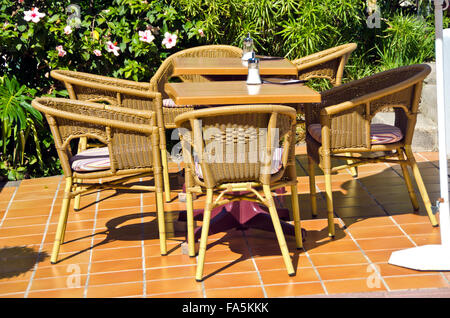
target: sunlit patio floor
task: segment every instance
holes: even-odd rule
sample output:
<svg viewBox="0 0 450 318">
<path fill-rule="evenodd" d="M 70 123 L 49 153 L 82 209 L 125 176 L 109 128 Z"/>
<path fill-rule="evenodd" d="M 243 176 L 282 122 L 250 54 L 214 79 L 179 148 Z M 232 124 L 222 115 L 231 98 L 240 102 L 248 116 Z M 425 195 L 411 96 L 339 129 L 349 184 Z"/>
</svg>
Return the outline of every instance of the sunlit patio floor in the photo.
<svg viewBox="0 0 450 318">
<path fill-rule="evenodd" d="M 328 238 L 323 191 L 318 193 L 319 216 L 315 219 L 311 215 L 309 201 L 309 186 L 305 148 L 297 147 L 298 184 L 302 224 L 306 233 L 304 250 L 296 250 L 293 237 L 287 237 L 294 265 L 297 269 L 295 277 L 288 277 L 274 233 L 257 230 L 234 230 L 210 236 L 204 272 L 206 278 L 201 283 L 194 281 L 196 259 L 185 255 L 181 246 L 185 239 L 183 223 L 175 221 L 175 231 L 168 240 L 169 252 L 168 256 L 160 256 L 155 215 L 155 202 L 153 193 L 118 193 L 108 190 L 85 195 L 81 200 L 82 209 L 78 212 L 70 211 L 65 242 L 62 246 L 58 264 L 52 265 L 49 260 L 62 199 L 64 180 L 63 176 L 25 180 L 19 183 L 0 184 L 0 297 L 34 298 L 39 297 L 132 297 L 197 298 L 248 297 L 343 296 L 355 293 L 361 296 L 408 296 L 421 291 L 442 296 L 450 290 L 450 272 L 422 272 L 389 265 L 388 260 L 393 251 L 426 244 L 440 244 L 440 229 L 431 227 L 419 194 L 416 190 L 421 206 L 420 212 L 414 214 L 399 165 L 376 164 L 359 167 L 359 177 L 354 180 L 346 170 L 333 177 L 336 231 L 335 239 Z M 438 153 L 417 153 L 416 158 L 433 204 L 439 196 Z M 170 218 L 186 208 L 174 192 L 172 202 L 165 204 L 165 210 Z M 172 185 L 179 192 L 181 180 L 177 175 L 177 165 L 173 165 Z M 324 179 L 318 169 L 317 188 L 324 191 Z M 195 202 L 195 207 L 202 208 L 205 199 L 201 195 Z M 278 198 L 290 206 L 289 193 Z"/>
</svg>

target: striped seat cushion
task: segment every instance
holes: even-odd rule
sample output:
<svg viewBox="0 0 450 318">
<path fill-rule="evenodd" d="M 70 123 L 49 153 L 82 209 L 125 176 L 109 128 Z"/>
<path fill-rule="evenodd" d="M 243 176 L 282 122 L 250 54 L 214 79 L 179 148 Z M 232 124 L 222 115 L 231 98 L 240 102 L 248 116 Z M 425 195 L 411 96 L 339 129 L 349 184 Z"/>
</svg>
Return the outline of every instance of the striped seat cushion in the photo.
<svg viewBox="0 0 450 318">
<path fill-rule="evenodd" d="M 397 142 L 403 139 L 403 135 L 401 131 L 398 127 L 390 125 L 384 124 L 371 124 L 370 128 L 371 134 L 371 145 L 380 144 L 388 144 Z M 321 143 L 321 124 L 312 124 L 308 126 L 308 131 L 312 138 Z"/>
<path fill-rule="evenodd" d="M 282 165 L 282 158 L 283 148 L 276 148 L 273 153 L 271 168 L 271 174 L 275 174 L 276 173 L 281 169 Z M 197 176 L 199 179 L 203 179 L 203 175 L 201 167 L 198 161 L 199 161 L 197 156 L 194 156 L 195 172 Z"/>
<path fill-rule="evenodd" d="M 92 148 L 81 152 L 75 155 L 70 159 L 70 163 L 73 170 L 79 172 L 88 172 L 105 170 L 110 169 L 110 160 L 108 147 L 102 147 L 100 148 Z"/>
<path fill-rule="evenodd" d="M 185 105 L 187 106 L 180 105 L 176 105 L 174 101 L 172 99 L 168 98 L 167 99 L 163 99 L 162 103 L 163 105 L 163 107 L 172 108 L 178 108 L 189 107 L 193 107 L 190 105 Z"/>
</svg>

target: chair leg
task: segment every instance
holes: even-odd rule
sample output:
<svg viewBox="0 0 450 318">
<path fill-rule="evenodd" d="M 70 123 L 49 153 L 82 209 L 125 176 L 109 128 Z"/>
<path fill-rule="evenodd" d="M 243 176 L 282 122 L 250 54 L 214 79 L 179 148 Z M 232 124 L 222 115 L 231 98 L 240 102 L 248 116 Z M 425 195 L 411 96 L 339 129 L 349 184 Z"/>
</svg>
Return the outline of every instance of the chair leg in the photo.
<svg viewBox="0 0 450 318">
<path fill-rule="evenodd" d="M 284 235 L 278 215 L 276 208 L 269 185 L 263 185 L 263 189 L 266 199 L 268 203 L 269 212 L 272 220 L 275 232 L 282 254 L 283 259 L 289 276 L 294 276 L 295 272 L 286 242 Z"/>
<path fill-rule="evenodd" d="M 314 163 L 313 159 L 309 156 L 308 157 L 308 172 L 309 176 L 310 192 L 310 200 L 311 204 L 312 216 L 315 217 L 317 216 L 317 206 L 316 189 L 315 178 Z"/>
<path fill-rule="evenodd" d="M 186 200 L 187 222 L 187 238 L 189 255 L 190 257 L 194 257 L 196 255 L 195 246 L 194 228 L 193 209 L 193 202 L 192 193 L 188 191 L 186 193 Z"/>
<path fill-rule="evenodd" d="M 170 185 L 169 172 L 166 147 L 165 149 L 165 146 L 161 151 L 161 162 L 163 170 L 163 176 L 164 188 L 165 198 L 166 202 L 170 202 L 171 198 Z"/>
<path fill-rule="evenodd" d="M 353 167 L 349 168 L 350 172 L 352 176 L 352 177 L 356 178 L 358 176 L 357 167 Z M 351 159 L 347 160 L 347 164 L 351 165 L 352 164 L 354 163 L 354 160 L 349 160 Z M 346 153 L 346 156 L 351 156 L 351 153 Z"/>
<path fill-rule="evenodd" d="M 303 247 L 303 243 L 301 230 L 300 217 L 300 213 L 298 197 L 297 186 L 292 184 L 291 189 L 291 200 L 293 213 L 294 223 L 295 235 L 296 241 L 296 245 L 298 249 L 302 249 Z"/>
<path fill-rule="evenodd" d="M 206 203 L 204 211 L 203 218 L 201 237 L 200 241 L 199 252 L 197 263 L 196 276 L 196 281 L 198 282 L 202 281 L 203 273 L 204 262 L 207 244 L 212 206 L 213 196 L 213 189 L 207 189 L 206 198 Z"/>
<path fill-rule="evenodd" d="M 413 174 L 417 184 L 429 217 L 431 223 L 433 227 L 439 226 L 436 218 L 432 211 L 431 207 L 431 203 L 429 199 L 427 191 L 422 178 L 418 167 L 411 149 L 410 146 L 405 146 L 405 149 L 406 155 L 412 168 Z"/>
<path fill-rule="evenodd" d="M 80 209 L 80 203 L 81 195 L 76 195 L 74 198 L 74 210 L 77 211 Z M 77 185 L 75 188 L 75 191 L 77 191 L 81 189 L 81 187 Z M 80 179 L 74 179 L 74 182 L 80 182 Z"/>
<path fill-rule="evenodd" d="M 415 211 L 419 211 L 419 206 L 412 182 L 406 163 L 400 163 L 405 182 L 407 187 L 411 202 Z M 398 157 L 399 160 L 404 160 L 405 158 L 404 153 L 402 149 L 397 149 Z"/>
<path fill-rule="evenodd" d="M 55 237 L 51 258 L 51 263 L 54 264 L 57 262 L 60 246 L 63 242 L 67 219 L 68 212 L 71 198 L 72 177 L 66 177 L 65 183 L 66 181 L 65 187 L 64 196 L 60 213 L 59 220 Z"/>
<path fill-rule="evenodd" d="M 165 217 L 164 206 L 163 193 L 161 192 L 155 192 L 156 197 L 157 209 L 158 231 L 159 229 L 160 251 L 161 255 L 163 256 L 167 255 L 166 233 Z"/>
<path fill-rule="evenodd" d="M 325 179 L 326 200 L 327 208 L 328 222 L 329 236 L 334 237 L 335 235 L 334 215 L 333 202 L 332 195 L 331 174 L 329 171 L 324 171 Z"/>
</svg>

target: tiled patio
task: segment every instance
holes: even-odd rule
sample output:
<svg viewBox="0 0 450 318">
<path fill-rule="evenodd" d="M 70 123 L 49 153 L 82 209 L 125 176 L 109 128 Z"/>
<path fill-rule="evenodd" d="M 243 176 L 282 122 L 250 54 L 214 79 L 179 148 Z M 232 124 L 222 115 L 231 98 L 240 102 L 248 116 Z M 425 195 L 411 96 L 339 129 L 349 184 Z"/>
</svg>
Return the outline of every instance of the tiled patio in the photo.
<svg viewBox="0 0 450 318">
<path fill-rule="evenodd" d="M 318 193 L 319 217 L 312 219 L 309 204 L 309 189 L 305 148 L 297 148 L 299 191 L 302 226 L 306 231 L 305 251 L 296 251 L 293 237 L 287 238 L 297 275 L 293 278 L 287 275 L 274 234 L 251 229 L 246 231 L 236 230 L 211 236 L 206 256 L 205 272 L 206 278 L 202 283 L 195 282 L 195 260 L 182 253 L 181 244 L 184 240 L 184 233 L 176 232 L 169 240 L 169 256 L 160 257 L 156 226 L 154 195 L 145 193 L 116 193 L 112 191 L 101 191 L 82 197 L 82 211 L 70 213 L 67 227 L 66 242 L 62 247 L 58 264 L 52 266 L 49 260 L 61 203 L 64 181 L 62 176 L 21 181 L 19 186 L 8 184 L 0 188 L 0 297 L 154 297 L 175 298 L 256 297 L 333 296 L 354 293 L 370 296 L 408 295 L 405 290 L 432 292 L 450 290 L 450 274 L 445 272 L 420 272 L 390 265 L 386 262 L 393 251 L 419 245 L 440 243 L 440 228 L 432 228 L 422 205 L 419 215 L 413 212 L 400 167 L 380 164 L 359 167 L 359 178 L 353 179 L 347 171 L 333 177 L 333 187 L 337 229 L 335 239 L 328 238 L 323 193 Z M 438 153 L 417 153 L 416 157 L 432 202 L 439 198 Z M 174 216 L 186 206 L 177 200 L 174 192 L 174 200 L 164 206 L 167 213 Z M 324 190 L 323 178 L 319 174 L 317 178 L 319 190 Z M 195 201 L 196 207 L 202 207 L 204 196 Z M 173 185 L 180 181 L 174 173 Z M 287 207 L 291 201 L 285 199 Z"/>
</svg>

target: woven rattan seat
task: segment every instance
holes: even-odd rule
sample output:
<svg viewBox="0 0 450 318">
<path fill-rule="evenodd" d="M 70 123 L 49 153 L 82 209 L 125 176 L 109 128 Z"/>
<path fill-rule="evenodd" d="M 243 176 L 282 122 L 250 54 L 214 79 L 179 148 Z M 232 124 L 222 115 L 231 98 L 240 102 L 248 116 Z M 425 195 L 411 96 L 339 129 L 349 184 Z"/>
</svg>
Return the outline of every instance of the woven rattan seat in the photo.
<svg viewBox="0 0 450 318">
<path fill-rule="evenodd" d="M 66 181 L 64 194 L 51 260 L 52 264 L 57 262 L 60 246 L 63 242 L 71 199 L 81 194 L 97 189 L 123 189 L 149 191 L 155 191 L 160 242 L 160 248 L 162 256 L 167 253 L 164 215 L 162 170 L 159 152 L 159 130 L 156 124 L 156 113 L 149 110 L 130 110 L 126 108 L 74 100 L 58 98 L 38 98 L 33 100 L 32 106 L 45 114 L 50 127 Z M 110 168 L 79 172 L 72 169 L 71 164 L 72 160 L 71 141 L 84 137 L 96 139 L 105 144 L 108 148 Z M 147 176 L 154 176 L 154 186 L 135 185 L 125 183 L 130 180 L 143 178 Z M 103 178 L 108 180 L 98 180 Z"/>
<path fill-rule="evenodd" d="M 203 109 L 185 113 L 177 117 L 175 121 L 180 130 L 180 135 L 185 163 L 189 256 L 195 256 L 192 192 L 206 192 L 206 202 L 204 212 L 196 277 L 197 281 L 202 280 L 211 211 L 214 207 L 238 200 L 249 200 L 259 202 L 268 207 L 289 276 L 295 273 L 272 195 L 272 191 L 278 188 L 290 186 L 297 248 L 302 248 L 295 162 L 295 123 L 296 111 L 292 107 L 277 105 L 240 105 Z M 281 165 L 272 163 L 276 151 L 282 153 Z M 195 172 L 195 161 L 200 164 L 202 171 L 202 180 Z M 194 161 L 194 154 L 199 157 Z"/>
<path fill-rule="evenodd" d="M 383 162 L 400 164 L 411 201 L 415 210 L 420 209 L 407 167 L 411 168 L 423 200 L 432 225 L 437 226 L 437 220 L 432 212 L 429 198 L 411 148 L 417 116 L 423 81 L 432 69 L 428 66 L 423 64 L 401 67 L 376 74 L 356 81 L 350 82 L 321 93 L 322 99 L 321 104 L 305 104 L 306 125 L 321 124 L 321 143 L 316 140 L 308 133 L 306 138 L 309 166 L 311 201 L 313 213 L 317 214 L 314 168 L 314 161 L 323 171 L 325 176 L 326 196 L 330 235 L 334 237 L 333 206 L 331 183 L 331 174 L 339 170 L 368 163 Z M 392 143 L 373 144 L 371 138 L 371 120 L 379 112 L 384 110 L 393 110 L 395 114 L 395 126 L 401 131 L 402 139 Z M 347 164 L 333 167 L 331 161 L 335 158 L 347 160 Z M 380 152 L 385 155 L 379 156 L 374 156 Z"/>
</svg>

